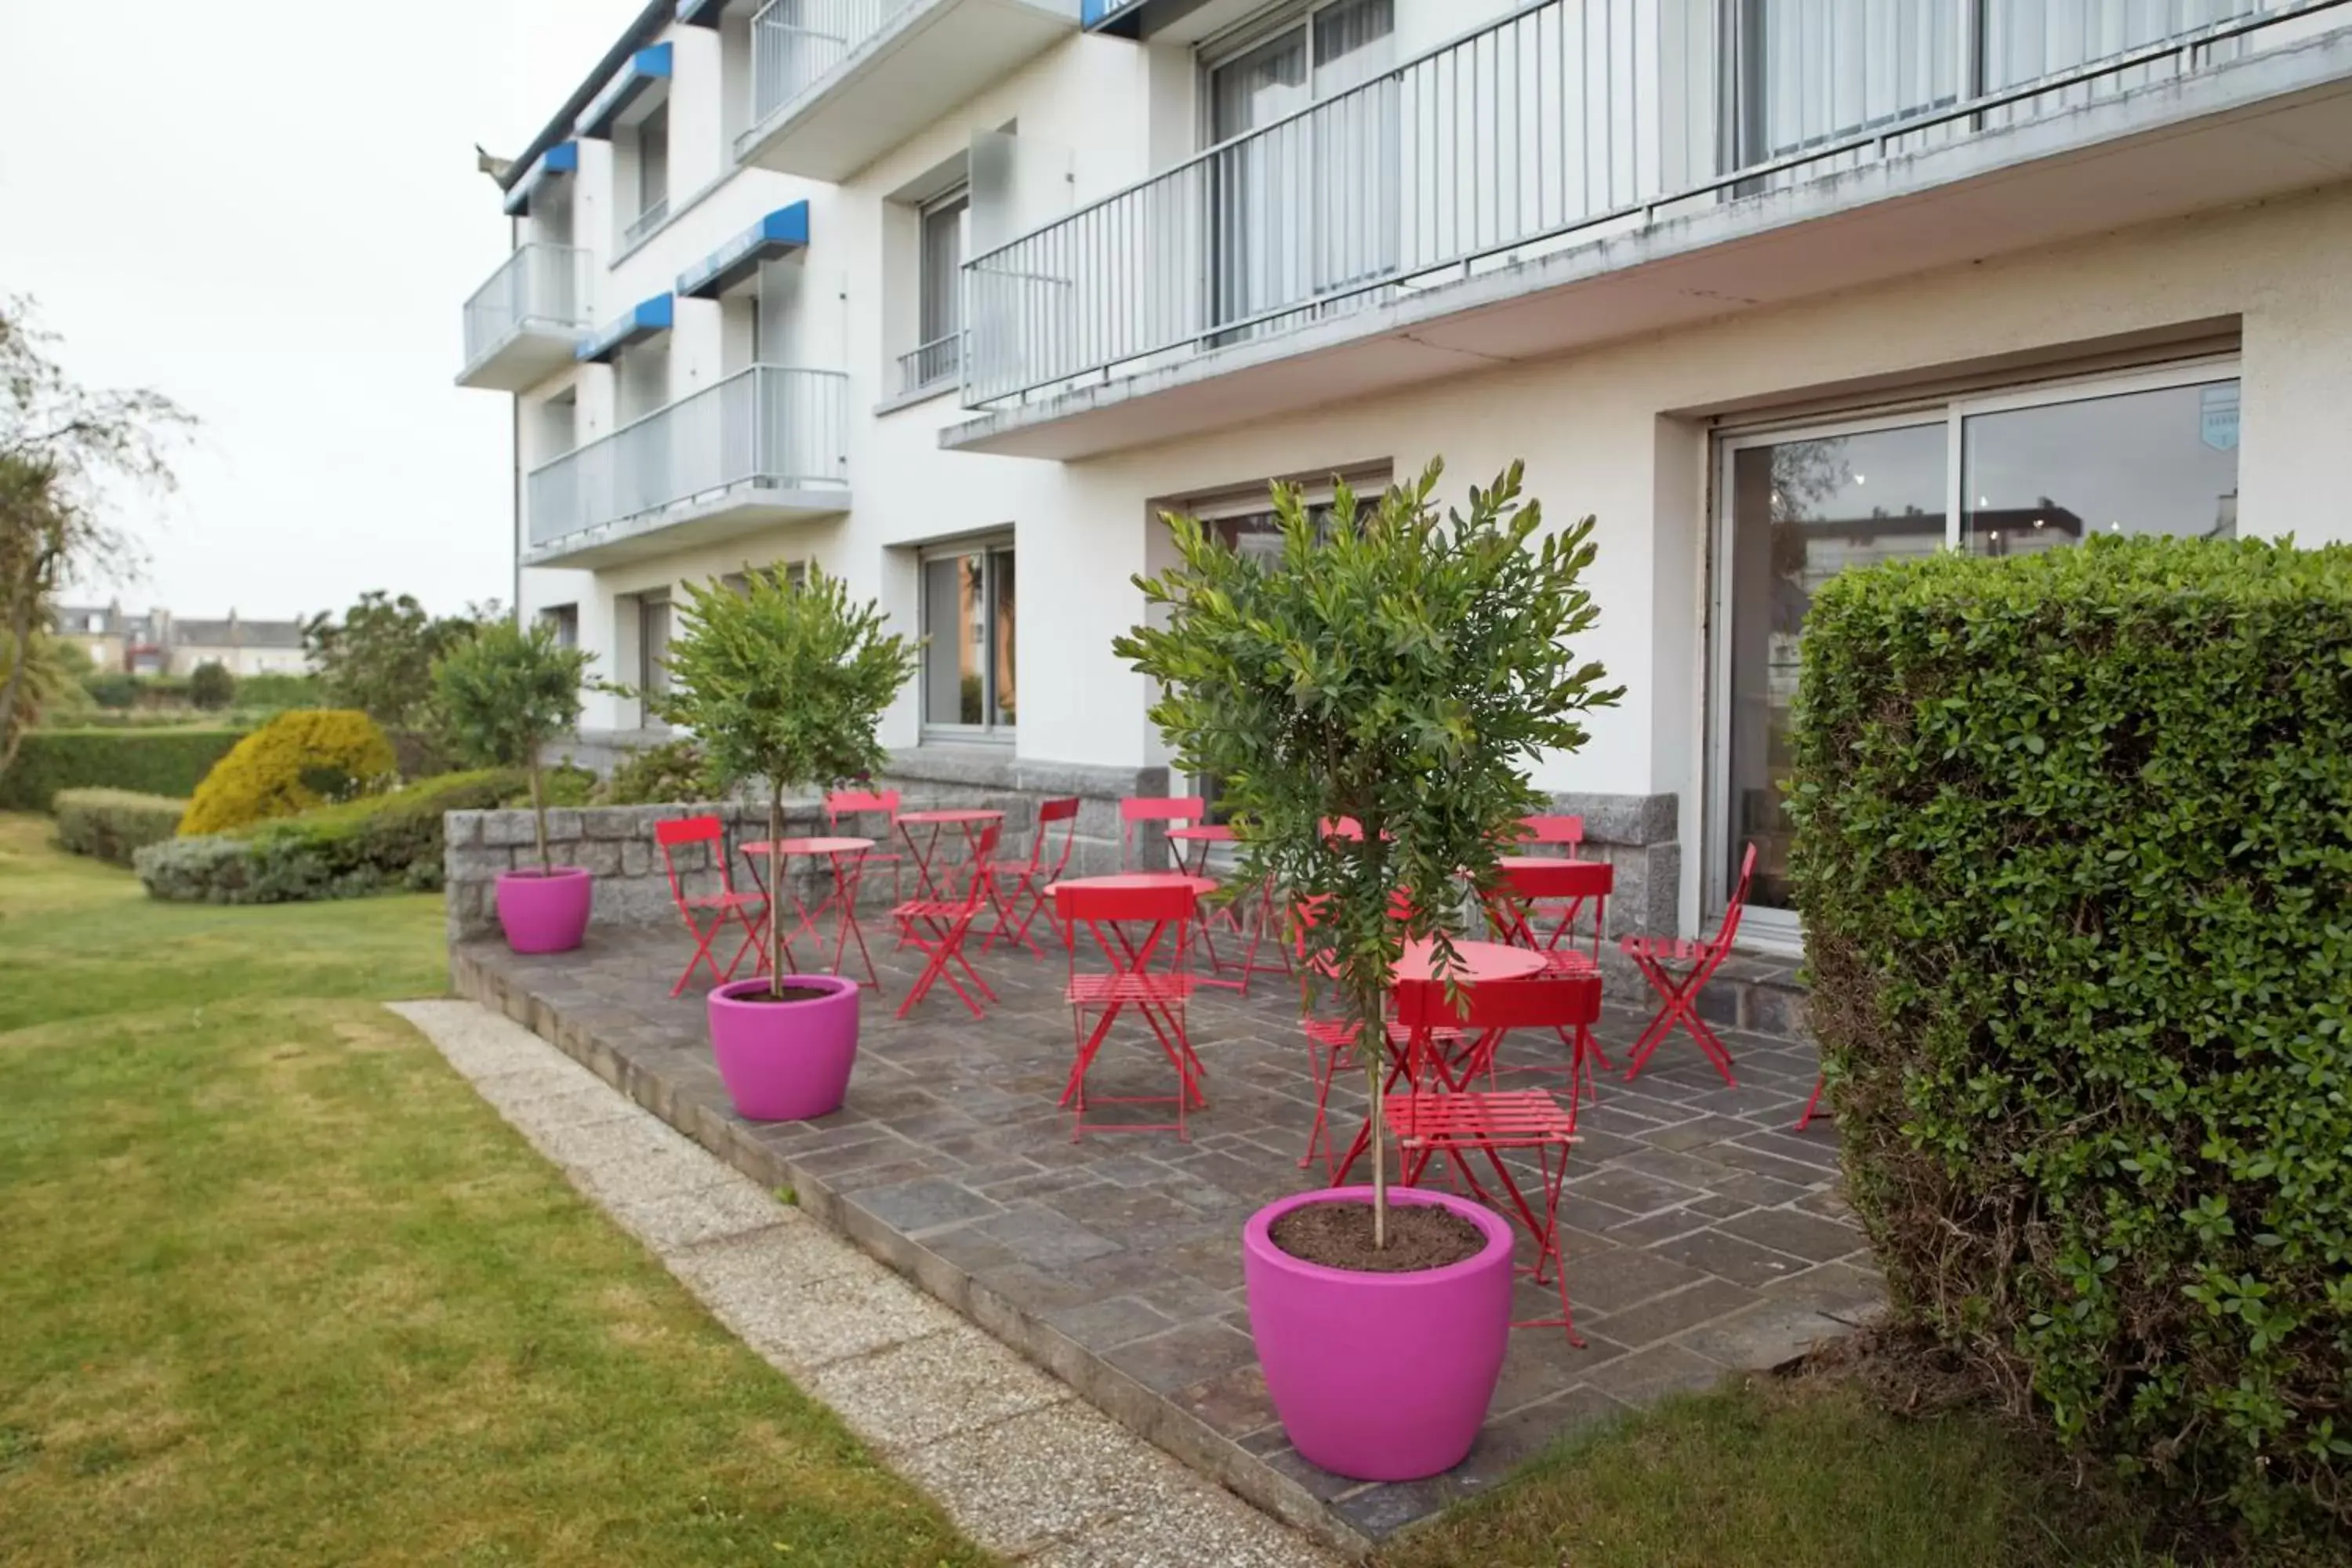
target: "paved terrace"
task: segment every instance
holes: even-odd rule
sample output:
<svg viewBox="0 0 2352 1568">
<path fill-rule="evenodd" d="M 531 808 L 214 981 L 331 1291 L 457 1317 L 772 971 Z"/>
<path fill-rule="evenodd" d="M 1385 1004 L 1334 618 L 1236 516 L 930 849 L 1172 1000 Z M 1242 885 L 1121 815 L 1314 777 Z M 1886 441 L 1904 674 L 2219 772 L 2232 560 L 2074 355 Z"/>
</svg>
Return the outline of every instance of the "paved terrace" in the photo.
<svg viewBox="0 0 2352 1568">
<path fill-rule="evenodd" d="M 1118 1420 L 1269 1511 L 1342 1549 L 1355 1550 L 1495 1482 L 1556 1439 L 1670 1394 L 1789 1361 L 1811 1342 L 1845 1333 L 1880 1303 L 1883 1287 L 1836 1188 L 1834 1128 L 1790 1131 L 1816 1074 L 1811 1046 L 1729 1030 L 1740 1086 L 1727 1089 L 1685 1037 L 1663 1048 L 1635 1085 L 1609 1079 L 1588 1110 L 1562 1214 L 1572 1302 L 1588 1347 L 1574 1350 L 1558 1330 L 1517 1331 L 1485 1435 L 1465 1464 L 1445 1477 L 1409 1485 L 1356 1483 L 1314 1468 L 1290 1449 L 1267 1400 L 1248 1331 L 1238 1238 L 1244 1218 L 1267 1200 L 1321 1182 L 1322 1169 L 1300 1170 L 1314 1099 L 1290 983 L 1261 975 L 1248 998 L 1213 990 L 1194 1003 L 1191 1030 L 1211 1077 L 1188 1144 L 1169 1131 L 1072 1136 L 1056 1106 L 1073 1049 L 1059 952 L 1042 962 L 1001 946 L 981 967 L 1003 1000 L 976 1022 L 941 984 L 904 1024 L 892 1016 L 914 966 L 877 940 L 887 999 L 867 998 L 858 1065 L 845 1110 L 817 1123 L 746 1124 L 731 1112 L 707 1046 L 701 997 L 667 995 L 690 949 L 681 930 L 597 929 L 576 953 L 519 958 L 493 941 L 452 948 L 456 988 L 522 1022 L 758 1182 L 793 1192 L 799 1205 L 1055 1374 Z M 1121 1021 L 1089 1080 L 1097 1095 L 1166 1092 L 1173 1075 L 1145 1030 Z M 1615 1056 L 1644 1020 L 1622 984 L 1599 1032 Z M 1343 1141 L 1362 1120 L 1361 1079 L 1350 1071 L 1334 1089 L 1333 1116 Z M 1557 1310 L 1549 1289 L 1521 1282 L 1523 1316 Z M 1531 1036 L 1507 1042 L 1505 1061 L 1538 1059 Z"/>
</svg>

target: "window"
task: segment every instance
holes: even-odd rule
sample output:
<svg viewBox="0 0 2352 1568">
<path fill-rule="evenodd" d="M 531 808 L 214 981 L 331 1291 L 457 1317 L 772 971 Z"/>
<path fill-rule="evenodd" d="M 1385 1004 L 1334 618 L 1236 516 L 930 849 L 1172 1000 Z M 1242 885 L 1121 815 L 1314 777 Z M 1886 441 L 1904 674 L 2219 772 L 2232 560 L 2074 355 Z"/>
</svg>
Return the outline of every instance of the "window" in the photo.
<svg viewBox="0 0 2352 1568">
<path fill-rule="evenodd" d="M 792 589 L 798 590 L 805 586 L 809 563 L 803 559 L 781 563 L 786 584 Z M 740 595 L 747 594 L 749 586 L 747 575 L 740 572 L 723 574 L 720 579 L 721 586 Z M 777 568 L 772 564 L 761 570 L 771 572 Z"/>
<path fill-rule="evenodd" d="M 638 688 L 650 698 L 666 695 L 671 689 L 671 676 L 667 663 L 672 631 L 672 605 L 667 590 L 636 595 L 638 642 L 637 679 Z M 641 724 L 647 730 L 666 727 L 648 707 L 641 707 Z"/>
<path fill-rule="evenodd" d="M 1014 650 L 1016 615 L 1014 550 L 1010 543 L 974 543 L 925 552 L 921 564 L 921 633 L 927 638 L 922 656 L 922 718 L 925 729 L 979 738 L 1010 739 L 1017 710 Z"/>
<path fill-rule="evenodd" d="M 567 648 L 578 647 L 579 642 L 579 618 L 577 606 L 574 603 L 544 606 L 539 612 L 540 620 L 552 628 L 559 646 Z"/>
<path fill-rule="evenodd" d="M 639 122 L 635 131 L 635 215 L 624 233 L 624 244 L 635 244 L 652 233 L 667 220 L 668 203 L 668 104 L 664 102 Z"/>
<path fill-rule="evenodd" d="M 966 217 L 969 208 L 969 187 L 960 186 L 924 205 L 919 216 L 919 347 L 908 359 L 903 377 L 905 390 L 912 390 L 953 377 L 960 370 L 962 321 L 961 265 L 964 258 Z"/>
<path fill-rule="evenodd" d="M 1992 555 L 2053 548 L 2097 532 L 2233 537 L 2236 531 L 2239 384 L 2233 363 L 2209 363 L 1951 401 L 1912 413 L 1725 438 L 1719 465 L 1715 707 L 1712 722 L 1709 897 L 1719 908 L 1748 843 L 1759 848 L 1748 929 L 1769 940 L 1797 941 L 1787 872 L 1791 830 L 1784 802 L 1803 619 L 1821 584 L 1846 567 L 1957 547 Z"/>
</svg>

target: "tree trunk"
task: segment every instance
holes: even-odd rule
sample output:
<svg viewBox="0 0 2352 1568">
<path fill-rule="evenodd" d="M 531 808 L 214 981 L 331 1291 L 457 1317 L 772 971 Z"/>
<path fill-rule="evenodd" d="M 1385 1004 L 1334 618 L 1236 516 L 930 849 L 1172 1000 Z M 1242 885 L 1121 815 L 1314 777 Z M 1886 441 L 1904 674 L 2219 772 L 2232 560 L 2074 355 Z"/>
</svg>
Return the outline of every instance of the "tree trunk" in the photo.
<svg viewBox="0 0 2352 1568">
<path fill-rule="evenodd" d="M 14 653 L 5 687 L 0 687 L 0 774 L 14 763 L 26 723 L 19 721 L 18 707 L 29 679 L 31 629 L 38 596 L 37 587 L 42 569 L 36 564 L 16 585 L 9 610 L 9 629 Z"/>
<path fill-rule="evenodd" d="M 551 877 L 551 864 L 541 771 L 535 755 L 528 769 L 531 802 L 534 812 L 538 854 L 543 879 Z"/>
<path fill-rule="evenodd" d="M 772 784 L 768 816 L 768 832 L 770 866 L 768 912 L 771 960 L 772 994 L 781 1002 L 783 989 L 785 944 L 781 910 L 784 898 L 783 879 L 786 861 L 782 849 L 783 826 L 781 784 Z"/>
</svg>

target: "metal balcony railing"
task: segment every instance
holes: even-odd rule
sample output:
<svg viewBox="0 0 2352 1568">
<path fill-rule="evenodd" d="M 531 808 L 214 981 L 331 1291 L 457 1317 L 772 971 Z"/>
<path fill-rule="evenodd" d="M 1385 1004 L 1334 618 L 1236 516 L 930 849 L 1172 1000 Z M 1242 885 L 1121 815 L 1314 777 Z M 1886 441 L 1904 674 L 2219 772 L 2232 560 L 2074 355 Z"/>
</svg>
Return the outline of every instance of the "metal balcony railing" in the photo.
<svg viewBox="0 0 2352 1568">
<path fill-rule="evenodd" d="M 849 57 L 913 4 L 916 0 L 772 0 L 753 16 L 751 117 L 747 140 L 825 79 Z"/>
<path fill-rule="evenodd" d="M 1603 226 L 1643 227 L 1671 204 L 1725 201 L 2032 120 L 2143 85 L 2188 76 L 2263 43 L 2254 35 L 2352 0 L 1821 0 L 1802 5 L 1731 8 L 1745 24 L 1717 32 L 1717 7 L 1678 0 L 1541 0 L 1370 79 L 1234 138 L 966 262 L 963 401 L 976 406 L 1282 331 L 1576 243 Z"/>
<path fill-rule="evenodd" d="M 658 229 L 667 221 L 669 207 L 667 197 L 662 197 L 649 204 L 624 227 L 622 240 L 624 247 L 634 247 Z"/>
<path fill-rule="evenodd" d="M 960 371 L 961 360 L 961 333 L 958 332 L 937 338 L 898 357 L 900 395 L 906 395 L 955 378 Z"/>
<path fill-rule="evenodd" d="M 847 378 L 844 373 L 761 365 L 742 371 L 530 472 L 526 480 L 528 538 L 533 549 L 751 483 L 786 489 L 846 487 Z"/>
<path fill-rule="evenodd" d="M 588 326 L 588 253 L 582 248 L 534 242 L 520 246 L 466 304 L 464 310 L 465 363 L 474 366 L 525 326 L 557 331 L 575 331 Z"/>
</svg>

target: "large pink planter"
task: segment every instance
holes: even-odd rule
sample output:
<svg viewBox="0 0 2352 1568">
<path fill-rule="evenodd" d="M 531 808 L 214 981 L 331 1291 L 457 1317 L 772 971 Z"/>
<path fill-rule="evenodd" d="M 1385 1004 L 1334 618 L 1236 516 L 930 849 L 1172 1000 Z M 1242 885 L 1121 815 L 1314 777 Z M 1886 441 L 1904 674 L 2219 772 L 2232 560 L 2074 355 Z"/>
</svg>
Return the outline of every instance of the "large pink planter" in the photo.
<svg viewBox="0 0 2352 1568">
<path fill-rule="evenodd" d="M 1371 1274 L 1335 1269 L 1293 1258 L 1274 1245 L 1268 1233 L 1275 1219 L 1303 1205 L 1337 1200 L 1370 1201 L 1370 1187 L 1345 1187 L 1296 1194 L 1258 1210 L 1244 1227 L 1244 1276 L 1251 1324 L 1271 1401 L 1299 1455 L 1328 1471 L 1367 1481 L 1405 1481 L 1444 1473 L 1465 1459 L 1485 1422 L 1507 1344 L 1511 1309 L 1513 1234 L 1506 1219 L 1475 1203 L 1438 1191 L 1391 1189 L 1391 1205 L 1436 1204 L 1463 1215 L 1484 1230 L 1488 1244 L 1478 1256 L 1447 1268 L 1410 1274 Z"/>
<path fill-rule="evenodd" d="M 571 951 L 580 946 L 589 921 L 593 900 L 593 879 L 586 869 L 561 866 L 545 875 L 536 868 L 502 873 L 495 879 L 495 900 L 498 916 L 511 951 L 520 953 L 543 953 Z"/>
<path fill-rule="evenodd" d="M 842 1107 L 854 1064 L 858 1036 L 860 994 L 857 983 L 838 975 L 784 975 L 786 985 L 826 992 L 823 997 L 802 1002 L 754 1003 L 736 999 L 769 988 L 766 977 L 721 984 L 708 994 L 709 1025 L 718 1069 L 739 1113 L 749 1121 L 802 1121 L 824 1116 Z"/>
</svg>

